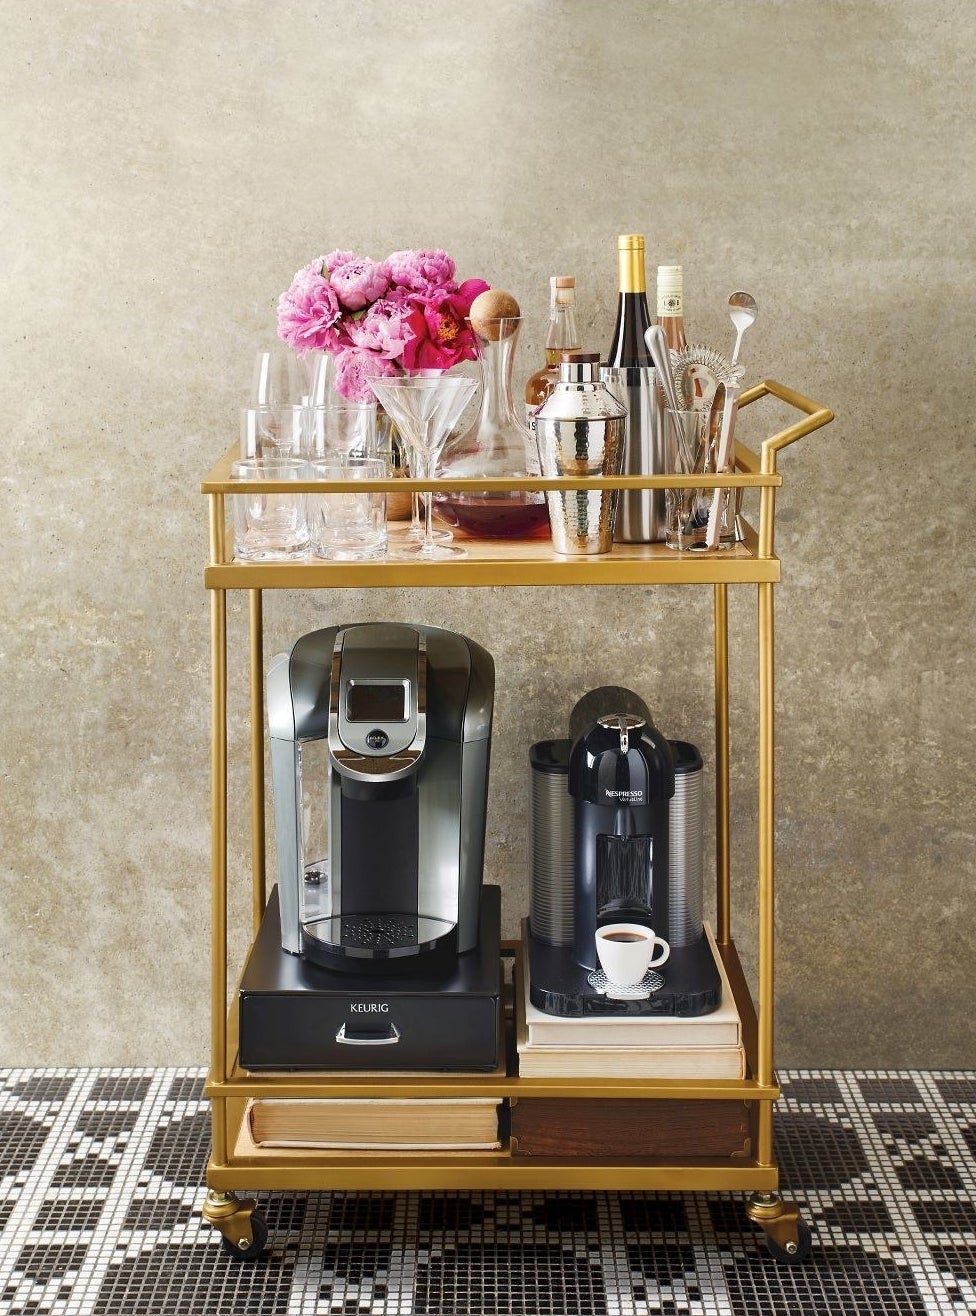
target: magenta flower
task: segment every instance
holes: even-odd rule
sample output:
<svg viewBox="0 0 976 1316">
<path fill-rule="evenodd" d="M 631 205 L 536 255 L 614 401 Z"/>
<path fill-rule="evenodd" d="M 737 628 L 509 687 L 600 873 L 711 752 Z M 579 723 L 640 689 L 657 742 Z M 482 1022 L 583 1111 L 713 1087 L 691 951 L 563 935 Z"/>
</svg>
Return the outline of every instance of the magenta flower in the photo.
<svg viewBox="0 0 976 1316">
<path fill-rule="evenodd" d="M 362 318 L 349 320 L 346 327 L 350 341 L 356 346 L 376 352 L 390 360 L 395 360 L 401 357 L 406 342 L 410 335 L 407 320 L 413 308 L 406 300 L 383 299 L 373 303 Z"/>
<path fill-rule="evenodd" d="M 342 310 L 335 292 L 327 280 L 314 272 L 312 267 L 306 267 L 297 273 L 290 287 L 280 297 L 277 310 L 279 337 L 302 355 L 311 350 L 334 350 L 343 340 L 341 325 Z"/>
<path fill-rule="evenodd" d="M 330 282 L 343 306 L 350 310 L 359 310 L 377 301 L 385 295 L 390 283 L 389 268 L 385 261 L 378 263 L 366 258 L 354 258 L 337 265 L 329 265 Z"/>
<path fill-rule="evenodd" d="M 474 335 L 466 322 L 472 301 L 490 286 L 481 279 L 466 280 L 456 291 L 439 289 L 425 296 L 419 295 L 412 298 L 413 308 L 406 324 L 410 334 L 404 348 L 402 362 L 406 370 L 431 369 L 448 370 L 460 361 L 477 359 Z"/>
<path fill-rule="evenodd" d="M 336 364 L 335 389 L 343 397 L 361 402 L 374 399 L 366 381 L 371 377 L 394 376 L 405 370 L 427 369 L 446 370 L 458 362 L 476 358 L 475 340 L 465 321 L 473 299 L 490 286 L 481 279 L 468 280 L 459 287 L 455 280 L 455 261 L 440 249 L 400 250 L 379 262 L 337 248 L 300 269 L 278 302 L 278 335 L 302 356 L 313 350 L 333 352 Z"/>
<path fill-rule="evenodd" d="M 392 253 L 387 260 L 391 282 L 395 285 L 416 292 L 426 292 L 449 284 L 454 291 L 455 262 L 446 252 L 434 249 L 405 250 Z"/>
<path fill-rule="evenodd" d="M 366 381 L 370 378 L 398 376 L 401 372 L 391 360 L 375 352 L 359 347 L 347 347 L 337 352 L 335 359 L 335 391 L 349 400 L 360 402 L 373 402 L 376 398 Z"/>
</svg>

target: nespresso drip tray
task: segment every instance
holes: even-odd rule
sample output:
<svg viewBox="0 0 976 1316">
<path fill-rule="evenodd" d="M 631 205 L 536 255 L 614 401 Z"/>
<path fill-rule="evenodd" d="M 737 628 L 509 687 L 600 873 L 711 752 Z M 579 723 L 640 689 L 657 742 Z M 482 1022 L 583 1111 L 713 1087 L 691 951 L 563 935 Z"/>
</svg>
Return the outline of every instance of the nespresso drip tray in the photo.
<svg viewBox="0 0 976 1316">
<path fill-rule="evenodd" d="M 386 913 L 377 912 L 366 914 L 349 914 L 312 920 L 302 924 L 302 953 L 325 967 L 340 971 L 361 972 L 371 968 L 385 972 L 408 971 L 421 959 L 447 960 L 457 956 L 457 925 L 444 919 L 420 914 Z"/>
</svg>

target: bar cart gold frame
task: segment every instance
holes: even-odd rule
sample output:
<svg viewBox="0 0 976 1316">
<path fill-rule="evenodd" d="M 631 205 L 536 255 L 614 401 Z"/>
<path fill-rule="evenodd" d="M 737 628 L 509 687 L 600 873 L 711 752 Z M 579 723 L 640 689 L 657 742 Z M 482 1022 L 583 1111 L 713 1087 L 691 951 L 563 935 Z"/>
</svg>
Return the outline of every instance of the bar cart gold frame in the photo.
<svg viewBox="0 0 976 1316">
<path fill-rule="evenodd" d="M 746 1191 L 748 1216 L 766 1232 L 769 1248 L 780 1261 L 800 1261 L 809 1248 L 809 1233 L 794 1204 L 782 1201 L 773 1146 L 773 1105 L 779 1094 L 773 1063 L 774 949 L 774 588 L 782 574 L 774 548 L 775 493 L 783 481 L 776 464 L 782 449 L 833 420 L 833 412 L 770 379 L 741 394 L 741 408 L 769 395 L 802 413 L 802 419 L 763 441 L 758 453 L 737 442 L 734 473 L 717 476 L 670 476 L 570 479 L 438 480 L 438 490 L 716 487 L 759 490 L 757 526 L 744 525 L 744 542 L 721 552 L 676 553 L 659 544 L 617 544 L 607 556 L 559 557 L 548 543 L 467 542 L 467 558 L 428 563 L 388 559 L 358 563 L 237 563 L 229 553 L 225 498 L 247 486 L 230 478 L 231 450 L 204 479 L 200 489 L 209 499 L 210 557 L 203 576 L 211 601 L 212 762 L 212 1045 L 206 1093 L 211 1103 L 212 1144 L 203 1217 L 221 1232 L 226 1250 L 243 1259 L 259 1254 L 268 1231 L 252 1200 L 238 1190 L 438 1190 L 521 1189 L 647 1191 Z M 326 1151 L 239 1150 L 238 1141 L 248 1098 L 363 1098 L 388 1094 L 390 1079 L 324 1073 L 249 1074 L 240 1067 L 236 1042 L 237 999 L 228 1002 L 228 591 L 248 592 L 252 924 L 256 933 L 267 903 L 265 798 L 263 590 L 276 589 L 630 585 L 711 584 L 713 591 L 716 818 L 716 939 L 743 1022 L 748 1074 L 741 1080 L 520 1077 L 516 1074 L 397 1074 L 398 1098 L 488 1096 L 499 1099 L 640 1097 L 659 1101 L 745 1101 L 752 1118 L 751 1154 L 708 1158 L 515 1158 L 509 1145 L 492 1152 L 330 1154 Z M 728 587 L 754 583 L 758 597 L 758 960 L 754 1002 L 731 935 Z M 376 482 L 375 488 L 407 493 L 431 488 L 430 482 L 398 479 Z M 307 489 L 349 491 L 362 485 L 308 482 Z M 517 943 L 505 942 L 502 956 L 518 956 Z"/>
</svg>

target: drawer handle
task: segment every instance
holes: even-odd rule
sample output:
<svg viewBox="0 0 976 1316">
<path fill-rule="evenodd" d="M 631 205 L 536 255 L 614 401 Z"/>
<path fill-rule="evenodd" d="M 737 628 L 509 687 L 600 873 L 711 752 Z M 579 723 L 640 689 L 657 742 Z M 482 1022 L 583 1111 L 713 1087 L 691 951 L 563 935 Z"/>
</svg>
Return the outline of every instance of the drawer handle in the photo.
<svg viewBox="0 0 976 1316">
<path fill-rule="evenodd" d="M 335 1039 L 337 1043 L 349 1045 L 367 1046 L 388 1045 L 397 1043 L 400 1039 L 400 1033 L 395 1024 L 390 1023 L 388 1034 L 350 1036 L 346 1034 L 346 1027 L 345 1022 L 337 1032 Z"/>
</svg>

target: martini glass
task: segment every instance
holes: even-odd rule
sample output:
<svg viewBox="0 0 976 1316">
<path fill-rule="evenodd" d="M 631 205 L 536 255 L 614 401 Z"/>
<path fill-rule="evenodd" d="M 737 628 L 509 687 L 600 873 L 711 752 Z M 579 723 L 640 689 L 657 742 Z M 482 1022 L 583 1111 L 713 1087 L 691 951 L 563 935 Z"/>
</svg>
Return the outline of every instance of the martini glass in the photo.
<svg viewBox="0 0 976 1316">
<path fill-rule="evenodd" d="M 447 438 L 477 387 L 477 381 L 468 377 L 441 374 L 376 378 L 368 381 L 371 389 L 397 425 L 407 446 L 413 475 L 418 479 L 430 479 Z M 408 555 L 422 560 L 433 561 L 466 556 L 465 550 L 456 546 L 436 542 L 432 530 L 432 489 L 423 493 L 425 519 L 423 543 L 402 550 Z"/>
</svg>

